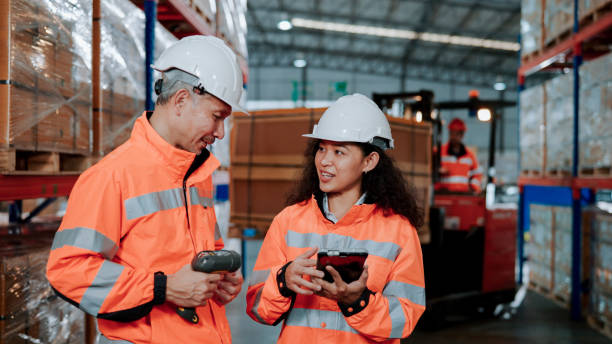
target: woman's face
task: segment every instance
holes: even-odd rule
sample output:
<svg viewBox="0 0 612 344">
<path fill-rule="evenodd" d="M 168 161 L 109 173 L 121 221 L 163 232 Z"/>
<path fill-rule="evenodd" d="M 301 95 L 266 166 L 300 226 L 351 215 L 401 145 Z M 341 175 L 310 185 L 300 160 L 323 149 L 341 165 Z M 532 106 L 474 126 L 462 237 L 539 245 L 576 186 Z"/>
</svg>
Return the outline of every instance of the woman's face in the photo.
<svg viewBox="0 0 612 344">
<path fill-rule="evenodd" d="M 321 190 L 326 193 L 344 193 L 348 191 L 356 191 L 357 194 L 361 194 L 361 183 L 363 172 L 367 170 L 368 166 L 367 160 L 361 148 L 356 144 L 352 143 L 328 141 L 320 141 L 315 157 L 315 164 L 319 180 L 319 186 Z"/>
</svg>

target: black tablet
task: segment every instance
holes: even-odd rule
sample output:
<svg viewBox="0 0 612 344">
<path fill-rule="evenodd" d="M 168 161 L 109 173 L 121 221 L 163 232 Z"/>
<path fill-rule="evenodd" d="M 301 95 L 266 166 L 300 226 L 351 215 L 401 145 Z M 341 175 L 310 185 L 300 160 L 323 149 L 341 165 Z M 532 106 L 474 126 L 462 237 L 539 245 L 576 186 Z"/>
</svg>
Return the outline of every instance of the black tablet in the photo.
<svg viewBox="0 0 612 344">
<path fill-rule="evenodd" d="M 330 273 L 324 268 L 328 265 L 331 265 L 340 275 L 345 283 L 350 283 L 359 279 L 363 271 L 363 267 L 368 254 L 366 250 L 360 249 L 352 249 L 348 250 L 322 250 L 317 253 L 317 269 L 322 271 L 326 274 L 323 279 L 328 282 L 333 283 L 333 279 Z"/>
</svg>

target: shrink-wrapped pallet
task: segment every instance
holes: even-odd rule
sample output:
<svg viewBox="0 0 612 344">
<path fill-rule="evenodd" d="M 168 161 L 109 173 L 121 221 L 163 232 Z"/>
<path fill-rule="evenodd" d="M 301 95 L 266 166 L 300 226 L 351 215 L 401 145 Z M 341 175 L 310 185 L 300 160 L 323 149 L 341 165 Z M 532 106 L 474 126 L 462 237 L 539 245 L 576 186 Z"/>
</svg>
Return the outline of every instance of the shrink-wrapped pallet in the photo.
<svg viewBox="0 0 612 344">
<path fill-rule="evenodd" d="M 572 168 L 573 154 L 574 103 L 573 92 L 573 74 L 566 74 L 553 78 L 545 83 L 546 105 L 545 104 L 546 122 L 546 161 L 545 165 L 548 172 L 557 173 L 561 172 L 570 173 Z"/>
<path fill-rule="evenodd" d="M 521 3 L 521 19 L 520 23 L 521 29 L 521 56 L 523 57 L 531 54 L 537 51 L 541 48 L 542 44 L 542 0 L 523 0 Z"/>
<path fill-rule="evenodd" d="M 597 173 L 597 169 L 605 168 L 609 169 L 612 164 L 612 127 L 612 67 L 612 54 L 608 54 L 585 63 L 580 67 L 580 107 L 579 111 L 580 153 L 579 167 L 582 173 L 589 174 Z"/>
<path fill-rule="evenodd" d="M 520 159 L 521 171 L 531 171 L 543 174 L 545 165 L 544 160 L 545 156 L 546 142 L 545 130 L 546 126 L 545 99 L 545 91 L 544 87 L 540 85 L 525 90 L 520 93 L 520 149 L 521 155 Z"/>
<path fill-rule="evenodd" d="M 87 154 L 91 152 L 90 134 L 91 124 L 91 2 L 83 0 L 66 1 L 54 0 L 11 0 L 0 3 L 1 26 L 0 35 L 0 81 L 0 149 L 9 149 Z"/>
</svg>

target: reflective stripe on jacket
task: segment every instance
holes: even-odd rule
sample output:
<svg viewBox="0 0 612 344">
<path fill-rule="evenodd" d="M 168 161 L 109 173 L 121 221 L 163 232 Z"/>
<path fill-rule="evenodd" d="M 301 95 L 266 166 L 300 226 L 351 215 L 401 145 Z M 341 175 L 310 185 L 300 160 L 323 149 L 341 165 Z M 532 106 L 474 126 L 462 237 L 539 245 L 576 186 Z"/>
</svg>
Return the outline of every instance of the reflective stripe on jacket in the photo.
<svg viewBox="0 0 612 344">
<path fill-rule="evenodd" d="M 439 190 L 443 189 L 448 191 L 465 192 L 472 190 L 476 192 L 480 192 L 481 188 L 482 171 L 478 164 L 478 160 L 473 152 L 466 148 L 465 149 L 466 154 L 459 157 L 448 154 L 449 142 L 441 146 L 441 167 L 447 169 L 448 173 L 440 176 L 440 181 L 435 185 L 435 189 Z"/>
<path fill-rule="evenodd" d="M 212 301 L 196 309 L 201 321 L 196 326 L 176 315 L 175 306 L 169 303 L 153 306 L 154 273 L 160 271 L 171 275 L 191 260 L 198 251 L 221 249 L 223 245 L 212 204 L 212 173 L 220 164 L 212 154 L 183 182 L 184 177 L 197 155 L 171 146 L 150 126 L 145 113 L 136 120 L 130 139 L 80 176 L 71 193 L 66 213 L 54 240 L 47 267 L 47 277 L 53 287 L 60 295 L 86 312 L 98 317 L 98 328 L 108 340 L 123 340 L 133 343 L 194 343 L 205 338 L 212 343 L 231 343 L 231 335 L 224 308 Z"/>
<path fill-rule="evenodd" d="M 247 313 L 256 321 L 270 326 L 286 315 L 278 343 L 306 343 L 366 343 L 386 341 L 395 343 L 412 332 L 425 307 L 424 275 L 421 249 L 416 230 L 406 219 L 398 215 L 384 216 L 382 210 L 371 204 L 355 205 L 335 224 L 324 218 L 314 198 L 307 202 L 285 208 L 274 220 L 265 238 L 250 279 L 247 294 Z M 362 248 L 370 252 L 366 262 L 369 267 L 367 286 L 375 294 L 370 296 L 368 305 L 361 311 L 349 317 L 344 316 L 336 302 L 316 295 L 298 295 L 292 308 L 290 299 L 280 295 L 276 281 L 276 273 L 285 264 L 314 246 L 321 248 L 345 249 L 350 248 Z"/>
</svg>

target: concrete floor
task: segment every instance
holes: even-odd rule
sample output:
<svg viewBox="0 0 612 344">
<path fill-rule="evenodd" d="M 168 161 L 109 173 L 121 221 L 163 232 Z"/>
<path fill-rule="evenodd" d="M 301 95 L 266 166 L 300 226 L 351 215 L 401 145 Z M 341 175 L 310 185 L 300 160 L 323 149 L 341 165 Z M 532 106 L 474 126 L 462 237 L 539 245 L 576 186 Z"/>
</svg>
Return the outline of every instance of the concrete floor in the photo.
<svg viewBox="0 0 612 344">
<path fill-rule="evenodd" d="M 569 310 L 563 308 L 546 298 L 534 292 L 528 291 L 525 298 L 514 314 L 508 319 L 496 318 L 476 319 L 454 318 L 443 328 L 433 332 L 417 330 L 408 338 L 401 341 L 405 344 L 487 343 L 504 344 L 545 344 L 549 343 L 562 344 L 587 344 L 612 343 L 612 339 L 606 337 L 591 328 L 584 322 L 574 322 L 569 319 Z M 236 300 L 227 306 L 227 313 L 231 328 L 234 344 L 275 343 L 281 328 L 280 324 L 275 327 L 262 325 L 255 322 L 246 315 L 246 283 L 241 293 Z M 246 243 L 246 272 L 251 271 L 261 243 L 255 241 Z"/>
</svg>

